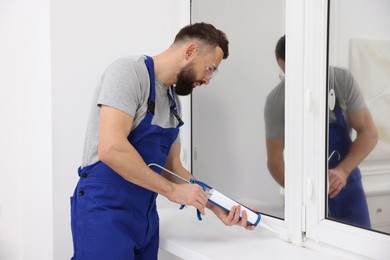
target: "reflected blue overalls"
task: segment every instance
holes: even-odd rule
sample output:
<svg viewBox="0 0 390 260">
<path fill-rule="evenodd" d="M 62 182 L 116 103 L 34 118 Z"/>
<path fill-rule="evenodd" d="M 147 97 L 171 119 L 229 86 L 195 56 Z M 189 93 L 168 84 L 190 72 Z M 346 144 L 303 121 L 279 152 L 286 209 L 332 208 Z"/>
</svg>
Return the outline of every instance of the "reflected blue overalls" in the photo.
<svg viewBox="0 0 390 260">
<path fill-rule="evenodd" d="M 370 220 L 366 198 L 362 185 L 360 169 L 356 167 L 349 176 L 345 185 L 337 196 L 332 199 L 328 197 L 328 217 L 332 219 L 359 226 L 369 228 L 371 227 Z M 334 111 L 336 118 L 335 122 L 329 124 L 329 156 L 335 151 L 339 152 L 340 158 L 336 156 L 331 156 L 328 163 L 330 169 L 335 168 L 339 162 L 345 158 L 351 146 L 352 142 L 344 116 L 337 102 Z"/>
<path fill-rule="evenodd" d="M 157 259 L 159 236 L 159 219 L 156 207 L 156 200 L 157 194 L 127 181 L 102 162 L 98 161 L 94 164 L 78 169 L 80 178 L 71 200 L 71 221 L 74 249 L 74 255 L 72 259 L 79 260 L 104 260 Z M 179 125 L 175 128 L 164 128 L 151 124 L 154 115 L 155 95 L 155 88 L 154 65 L 152 58 L 147 57 L 145 61 L 150 77 L 150 95 L 148 101 L 148 111 L 145 117 L 137 127 L 129 134 L 128 139 L 142 157 L 146 164 L 153 163 L 165 165 L 169 151 L 179 132 L 179 128 L 183 123 L 177 113 L 177 108 L 174 96 L 171 100 L 171 110 L 179 121 Z M 153 168 L 156 172 L 161 173 L 161 169 Z"/>
</svg>

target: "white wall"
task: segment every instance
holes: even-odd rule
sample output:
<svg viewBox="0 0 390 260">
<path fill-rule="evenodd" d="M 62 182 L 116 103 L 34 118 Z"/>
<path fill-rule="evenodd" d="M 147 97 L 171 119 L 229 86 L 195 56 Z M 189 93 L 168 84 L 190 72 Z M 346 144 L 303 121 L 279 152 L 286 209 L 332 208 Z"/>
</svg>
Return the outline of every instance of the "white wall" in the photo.
<svg viewBox="0 0 390 260">
<path fill-rule="evenodd" d="M 118 0 L 114 1 L 72 0 L 67 1 L 49 0 L 26 1 L 22 0 L 3 0 L 0 4 L 0 45 L 1 70 L 0 85 L 1 89 L 0 102 L 3 113 L 0 134 L 1 153 L 0 158 L 0 260 L 35 259 L 70 259 L 72 252 L 69 199 L 77 181 L 77 168 L 80 164 L 86 125 L 93 91 L 107 65 L 119 57 L 134 54 L 144 54 L 155 55 L 169 46 L 178 30 L 189 22 L 189 1 L 175 0 L 161 1 L 157 0 L 139 1 Z M 188 100 L 184 100 L 184 107 L 189 107 Z M 184 135 L 184 142 L 190 138 Z"/>
<path fill-rule="evenodd" d="M 1 2 L 0 7 L 1 60 L 0 67 L 2 75 L 0 79 L 1 93 L 1 108 L 3 115 L 1 124 L 0 187 L 0 258 L 5 260 L 12 259 L 52 259 L 53 243 L 52 173 L 51 104 L 50 65 L 49 0 L 25 1 L 13 1 L 7 0 Z"/>
<path fill-rule="evenodd" d="M 22 200 L 21 189 L 19 184 L 22 179 L 20 165 L 21 158 L 19 153 L 21 145 L 21 130 L 17 125 L 21 120 L 21 111 L 20 84 L 14 81 L 19 78 L 18 65 L 16 58 L 17 44 L 17 22 L 16 3 L 9 0 L 1 2 L 0 7 L 0 61 L 0 69 L 1 73 L 0 80 L 0 87 L 1 91 L 0 100 L 0 108 L 3 112 L 0 130 L 0 144 L 2 148 L 0 151 L 0 248 L 0 258 L 11 259 L 21 259 L 20 247 L 20 243 L 15 243 L 22 235 L 21 223 L 22 219 Z M 12 200 L 10 194 L 15 196 Z"/>
</svg>

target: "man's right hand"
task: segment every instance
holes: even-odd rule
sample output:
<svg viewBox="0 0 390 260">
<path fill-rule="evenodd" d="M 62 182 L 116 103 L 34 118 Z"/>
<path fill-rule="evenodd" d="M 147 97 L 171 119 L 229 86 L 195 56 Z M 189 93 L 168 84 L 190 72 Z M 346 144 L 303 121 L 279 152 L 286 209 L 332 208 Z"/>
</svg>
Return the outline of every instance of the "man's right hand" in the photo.
<svg viewBox="0 0 390 260">
<path fill-rule="evenodd" d="M 203 190 L 201 186 L 197 184 L 172 184 L 174 185 L 174 189 L 172 191 L 167 197 L 170 201 L 183 205 L 193 206 L 200 211 L 202 215 L 205 215 L 205 208 L 208 200 L 207 193 Z"/>
</svg>

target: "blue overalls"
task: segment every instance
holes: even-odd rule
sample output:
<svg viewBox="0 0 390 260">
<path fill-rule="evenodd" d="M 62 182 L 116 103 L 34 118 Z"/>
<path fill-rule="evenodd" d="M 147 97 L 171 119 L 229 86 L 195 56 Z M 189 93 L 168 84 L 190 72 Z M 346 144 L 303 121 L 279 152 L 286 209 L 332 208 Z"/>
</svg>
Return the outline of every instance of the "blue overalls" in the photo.
<svg viewBox="0 0 390 260">
<path fill-rule="evenodd" d="M 71 221 L 74 250 L 73 260 L 104 260 L 157 259 L 159 240 L 159 219 L 156 207 L 156 200 L 157 194 L 127 181 L 105 164 L 99 161 L 91 165 L 78 169 L 80 178 L 71 200 Z M 145 61 L 150 77 L 150 95 L 148 101 L 148 111 L 145 117 L 141 122 L 128 136 L 128 140 L 140 154 L 146 164 L 153 163 L 165 165 L 169 151 L 179 132 L 179 127 L 183 124 L 177 112 L 175 97 L 170 97 L 171 103 L 171 110 L 179 121 L 179 126 L 172 128 L 164 128 L 151 124 L 154 115 L 155 99 L 155 88 L 154 65 L 152 58 L 146 57 Z M 161 170 L 156 167 L 152 169 L 160 174 Z"/>
<path fill-rule="evenodd" d="M 333 198 L 328 198 L 328 217 L 332 219 L 362 227 L 371 228 L 370 220 L 366 198 L 362 185 L 361 178 L 361 174 L 359 168 L 356 167 L 349 176 L 345 185 L 337 196 Z M 352 142 L 344 116 L 337 102 L 334 111 L 336 118 L 335 122 L 329 124 L 329 154 L 330 158 L 328 164 L 329 169 L 335 168 L 339 162 L 345 158 L 351 146 Z M 336 157 L 337 152 L 340 156 L 340 158 Z M 335 150 L 334 156 L 330 156 Z"/>
</svg>

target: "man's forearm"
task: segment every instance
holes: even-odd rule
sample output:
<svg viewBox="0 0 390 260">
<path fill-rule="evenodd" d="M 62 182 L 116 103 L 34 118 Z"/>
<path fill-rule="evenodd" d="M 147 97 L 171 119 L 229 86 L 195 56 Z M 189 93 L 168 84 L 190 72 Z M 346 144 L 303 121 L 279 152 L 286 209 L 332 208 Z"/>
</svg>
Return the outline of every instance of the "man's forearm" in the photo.
<svg viewBox="0 0 390 260">
<path fill-rule="evenodd" d="M 272 176 L 275 180 L 280 186 L 284 187 L 284 178 L 285 180 L 284 171 L 284 162 L 279 162 L 281 163 L 270 163 L 268 164 L 268 168 Z"/>
<path fill-rule="evenodd" d="M 353 169 L 355 168 L 366 158 L 376 145 L 378 140 L 377 135 L 371 135 L 367 133 L 368 134 L 361 134 L 357 136 L 357 137 L 352 144 L 348 153 L 344 160 L 340 163 L 337 167 L 350 174 Z"/>
</svg>

